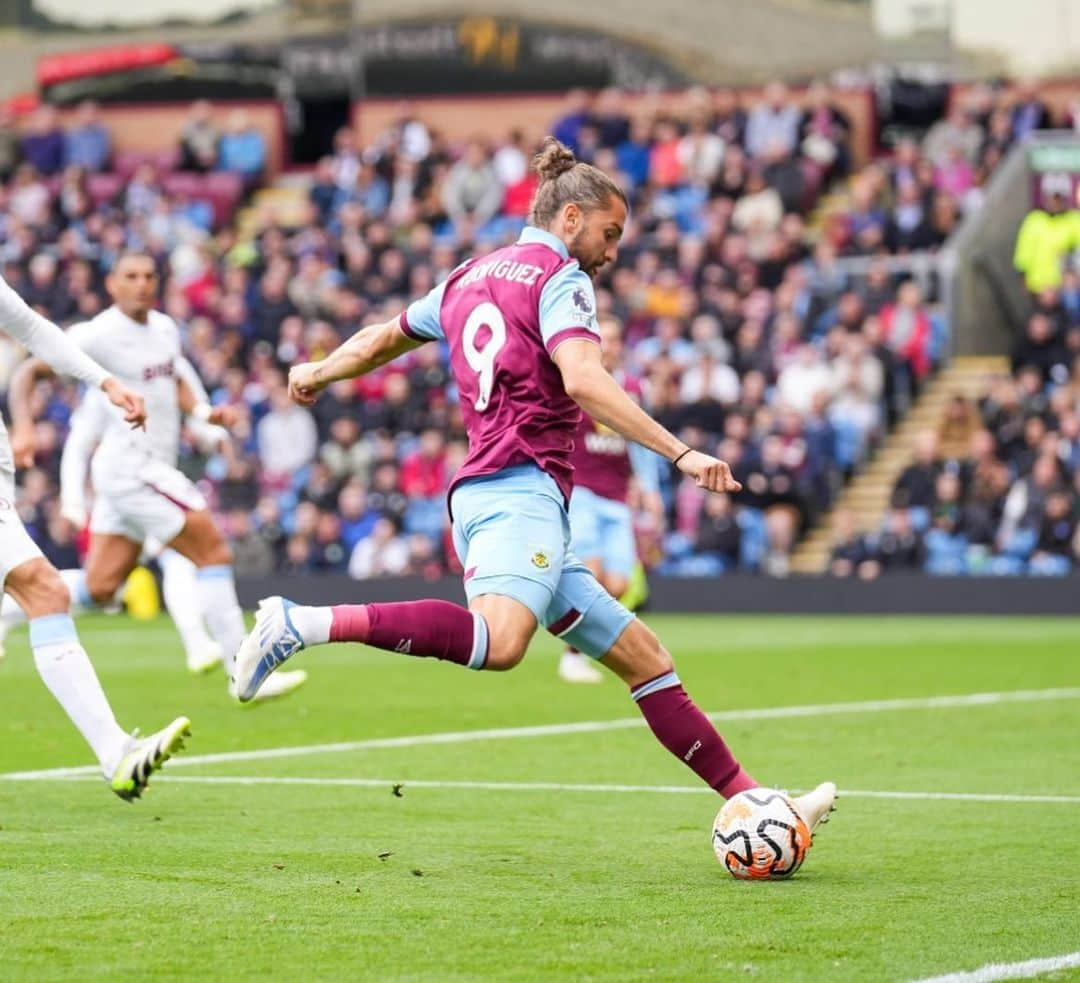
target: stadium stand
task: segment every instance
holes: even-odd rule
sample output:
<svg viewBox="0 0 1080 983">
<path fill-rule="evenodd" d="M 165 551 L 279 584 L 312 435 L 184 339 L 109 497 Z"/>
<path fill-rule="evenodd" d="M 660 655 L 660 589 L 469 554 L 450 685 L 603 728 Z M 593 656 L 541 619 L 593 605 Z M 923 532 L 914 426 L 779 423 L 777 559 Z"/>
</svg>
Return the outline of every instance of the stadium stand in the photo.
<svg viewBox="0 0 1080 983">
<path fill-rule="evenodd" d="M 358 577 L 441 572 L 457 564 L 446 541 L 444 490 L 464 451 L 464 432 L 441 351 L 428 345 L 403 365 L 335 388 L 312 412 L 289 404 L 283 386 L 286 365 L 325 353 L 354 331 L 429 289 L 472 249 L 512 239 L 523 223 L 534 182 L 527 169 L 531 140 L 517 130 L 451 144 L 432 117 L 402 115 L 366 141 L 343 129 L 309 178 L 288 225 L 244 204 L 278 167 L 272 140 L 236 111 L 199 104 L 175 120 L 173 145 L 114 151 L 92 105 L 69 115 L 66 130 L 46 108 L 25 127 L 0 119 L 4 276 L 42 311 L 64 324 L 91 316 L 105 304 L 101 280 L 112 258 L 125 244 L 146 247 L 162 260 L 164 309 L 186 328 L 186 348 L 216 402 L 233 403 L 245 420 L 229 453 L 202 459 L 192 444 L 187 459 L 237 544 L 239 571 L 346 571 Z M 897 275 L 896 258 L 938 250 L 964 214 L 978 208 L 986 178 L 1031 115 L 1009 109 L 1006 95 L 959 104 L 924 137 L 901 140 L 891 153 L 870 160 L 853 145 L 851 120 L 840 99 L 819 85 L 796 97 L 777 82 L 745 108 L 739 92 L 694 90 L 662 105 L 627 101 L 617 92 L 572 95 L 549 126 L 583 158 L 619 175 L 634 205 L 618 266 L 599 283 L 599 304 L 624 322 L 630 368 L 642 377 L 652 411 L 690 443 L 729 459 L 746 488 L 736 501 L 705 501 L 695 487 L 664 474 L 665 517 L 641 514 L 640 551 L 648 564 L 672 575 L 711 575 L 738 568 L 784 575 L 798 536 L 826 511 L 948 354 L 948 330 L 932 279 Z M 880 537 L 835 553 L 834 573 L 919 565 L 944 571 L 960 549 L 941 503 L 966 502 L 971 485 L 939 478 L 937 458 L 920 484 L 928 504 L 900 503 Z M 70 387 L 39 389 L 41 463 L 25 477 L 18 508 L 52 559 L 66 561 L 75 544 L 56 516 L 55 483 L 64 430 L 76 394 Z M 1021 564 L 1038 573 L 1046 570 L 1035 540 Z M 0 388 L 17 354 L 0 348 Z M 1007 459 L 1014 480 L 1027 480 L 1017 461 Z M 990 566 L 1006 554 L 990 548 Z"/>
</svg>

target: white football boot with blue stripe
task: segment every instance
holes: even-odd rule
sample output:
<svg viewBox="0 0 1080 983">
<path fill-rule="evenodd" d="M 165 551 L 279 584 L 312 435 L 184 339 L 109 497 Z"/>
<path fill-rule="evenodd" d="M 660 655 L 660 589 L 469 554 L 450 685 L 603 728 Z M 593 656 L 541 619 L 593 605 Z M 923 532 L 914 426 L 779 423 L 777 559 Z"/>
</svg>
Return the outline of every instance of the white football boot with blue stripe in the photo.
<svg viewBox="0 0 1080 983">
<path fill-rule="evenodd" d="M 269 698 L 289 692 L 306 682 L 307 673 L 302 670 L 272 674 L 288 659 L 304 648 L 304 642 L 292 622 L 288 611 L 297 605 L 283 597 L 275 596 L 260 600 L 257 611 L 255 627 L 245 638 L 236 656 L 232 686 L 232 692 L 240 702 Z"/>
</svg>

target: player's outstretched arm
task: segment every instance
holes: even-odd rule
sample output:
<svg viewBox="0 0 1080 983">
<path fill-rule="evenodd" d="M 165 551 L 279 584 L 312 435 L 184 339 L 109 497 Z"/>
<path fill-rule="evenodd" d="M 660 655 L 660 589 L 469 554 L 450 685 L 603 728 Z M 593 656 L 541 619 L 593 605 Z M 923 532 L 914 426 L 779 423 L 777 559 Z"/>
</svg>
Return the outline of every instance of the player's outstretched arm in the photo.
<svg viewBox="0 0 1080 983">
<path fill-rule="evenodd" d="M 392 320 L 363 328 L 321 361 L 296 364 L 289 372 L 289 393 L 294 402 L 304 406 L 312 405 L 322 390 L 332 383 L 366 374 L 419 346 L 423 341 L 409 336 L 401 329 L 399 316 Z"/>
<path fill-rule="evenodd" d="M 11 444 L 16 465 L 23 468 L 32 467 L 36 445 L 31 402 L 33 387 L 39 380 L 55 376 L 58 372 L 41 357 L 32 357 L 21 362 L 12 375 L 8 396 L 12 427 Z M 121 408 L 125 420 L 134 427 L 145 426 L 146 412 L 143 397 L 107 373 L 86 356 L 57 328 L 63 342 L 73 346 L 78 354 L 97 367 L 103 378 L 97 385 L 113 405 Z"/>
<path fill-rule="evenodd" d="M 604 368 L 601 362 L 599 345 L 592 341 L 572 337 L 558 346 L 552 356 L 561 373 L 566 391 L 589 415 L 627 438 L 661 454 L 677 465 L 680 471 L 695 478 L 699 486 L 714 492 L 737 492 L 743 486 L 733 478 L 728 463 L 691 449 L 645 412 Z"/>
</svg>

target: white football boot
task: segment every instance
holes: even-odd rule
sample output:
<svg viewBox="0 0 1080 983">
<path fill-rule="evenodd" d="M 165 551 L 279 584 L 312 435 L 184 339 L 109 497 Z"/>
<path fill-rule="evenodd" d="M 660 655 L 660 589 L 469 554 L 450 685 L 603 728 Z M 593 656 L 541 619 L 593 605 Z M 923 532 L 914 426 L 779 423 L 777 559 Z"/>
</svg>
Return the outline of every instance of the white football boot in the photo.
<svg viewBox="0 0 1080 983">
<path fill-rule="evenodd" d="M 582 653 L 567 651 L 561 656 L 558 668 L 558 674 L 561 679 L 571 683 L 594 684 L 601 683 L 604 677 L 592 659 Z"/>
<path fill-rule="evenodd" d="M 809 829 L 813 832 L 817 826 L 828 821 L 830 814 L 835 807 L 835 801 L 837 797 L 837 789 L 835 784 L 831 782 L 824 782 L 811 791 L 801 796 L 791 798 Z"/>
<path fill-rule="evenodd" d="M 220 645 L 216 642 L 211 641 L 208 645 L 196 652 L 188 652 L 186 656 L 186 663 L 188 671 L 195 675 L 202 675 L 207 673 L 223 662 L 223 651 Z"/>
<path fill-rule="evenodd" d="M 303 684 L 308 675 L 302 670 L 275 674 L 275 670 L 292 656 L 304 648 L 304 643 L 288 612 L 296 605 L 285 598 L 274 596 L 259 601 L 254 629 L 245 637 L 236 655 L 231 692 L 241 702 L 248 702 L 258 697 L 265 698 L 283 695 Z"/>
<path fill-rule="evenodd" d="M 185 738 L 191 735 L 191 723 L 186 717 L 178 717 L 163 729 L 144 738 L 139 738 L 136 731 L 130 739 L 128 747 L 111 776 L 107 776 L 112 791 L 121 798 L 129 802 L 139 798 L 146 787 L 152 773 L 160 768 L 171 757 L 183 748 Z"/>
</svg>

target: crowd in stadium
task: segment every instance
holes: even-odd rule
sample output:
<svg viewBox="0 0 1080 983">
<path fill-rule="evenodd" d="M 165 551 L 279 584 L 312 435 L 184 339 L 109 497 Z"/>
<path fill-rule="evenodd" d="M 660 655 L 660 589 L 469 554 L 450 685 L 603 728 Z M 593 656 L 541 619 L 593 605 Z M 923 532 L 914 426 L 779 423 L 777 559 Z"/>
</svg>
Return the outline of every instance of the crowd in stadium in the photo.
<svg viewBox="0 0 1080 983">
<path fill-rule="evenodd" d="M 528 143 L 517 131 L 450 147 L 432 121 L 405 116 L 367 147 L 345 128 L 314 170 L 304 220 L 290 229 L 265 221 L 253 242 L 239 236 L 235 209 L 263 178 L 267 147 L 242 114 L 197 103 L 173 146 L 145 159 L 116 160 L 94 106 L 83 106 L 65 130 L 47 107 L 23 127 L 0 118 L 0 259 L 5 279 L 34 306 L 63 325 L 88 318 L 104 307 L 103 275 L 122 247 L 138 246 L 161 258 L 163 309 L 183 325 L 186 349 L 215 402 L 236 405 L 243 418 L 232 445 L 208 453 L 192 444 L 185 466 L 199 475 L 236 548 L 238 572 L 333 570 L 362 578 L 410 572 L 435 575 L 457 564 L 446 535 L 444 493 L 466 445 L 443 353 L 431 344 L 391 370 L 337 386 L 311 411 L 289 403 L 283 381 L 288 364 L 323 355 L 366 323 L 390 316 L 432 287 L 471 251 L 513 239 L 525 221 L 534 184 Z M 619 177 L 634 209 L 617 265 L 597 283 L 600 308 L 624 324 L 628 370 L 640 377 L 653 414 L 693 445 L 724 457 L 746 487 L 736 500 L 706 497 L 672 472 L 663 474 L 663 515 L 640 508 L 640 547 L 646 564 L 674 574 L 711 574 L 738 568 L 782 574 L 799 533 L 825 509 L 946 353 L 947 323 L 917 281 L 893 276 L 884 257 L 938 248 L 980 199 L 987 176 L 1013 141 L 1045 122 L 1045 107 L 1028 91 L 1007 106 L 980 88 L 931 128 L 856 169 L 848 119 L 821 84 L 799 101 L 775 82 L 748 111 L 731 90 L 689 92 L 677 114 L 630 115 L 619 91 L 572 95 L 551 130 L 580 156 Z M 1074 497 L 1057 486 L 1077 454 L 1077 417 L 1069 401 L 1078 295 L 1071 280 L 1049 313 L 1052 361 L 1043 322 L 1033 319 L 1015 379 L 999 381 L 982 407 L 964 409 L 989 427 L 971 436 L 973 457 L 927 445 L 881 535 L 844 544 L 833 559 L 836 572 L 924 565 L 933 570 L 974 569 L 978 546 L 1003 563 L 1021 532 L 1032 542 L 1021 562 L 1040 571 L 1061 529 L 1043 529 Z M 39 467 L 25 474 L 18 508 L 57 566 L 71 566 L 78 547 L 56 510 L 57 463 L 75 391 L 62 385 L 39 391 Z M 864 276 L 850 278 L 837 262 L 847 256 L 877 257 Z M 18 354 L 0 346 L 0 389 Z M 824 191 L 844 188 L 843 204 L 822 204 Z M 885 554 L 887 537 L 908 544 Z"/>
</svg>

